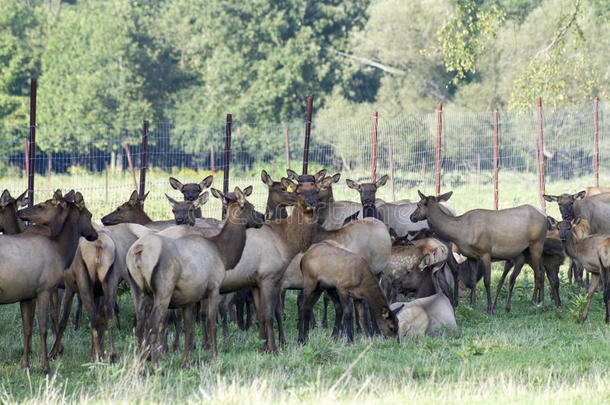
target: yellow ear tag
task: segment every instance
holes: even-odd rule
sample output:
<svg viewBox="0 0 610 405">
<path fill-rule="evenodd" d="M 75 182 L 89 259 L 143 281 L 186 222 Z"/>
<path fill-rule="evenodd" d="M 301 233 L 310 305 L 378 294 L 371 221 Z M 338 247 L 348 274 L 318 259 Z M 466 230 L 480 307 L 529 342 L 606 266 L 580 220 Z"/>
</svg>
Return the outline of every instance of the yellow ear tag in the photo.
<svg viewBox="0 0 610 405">
<path fill-rule="evenodd" d="M 294 192 L 295 190 L 293 186 L 291 185 L 287 187 L 287 191 L 290 192 Z"/>
</svg>

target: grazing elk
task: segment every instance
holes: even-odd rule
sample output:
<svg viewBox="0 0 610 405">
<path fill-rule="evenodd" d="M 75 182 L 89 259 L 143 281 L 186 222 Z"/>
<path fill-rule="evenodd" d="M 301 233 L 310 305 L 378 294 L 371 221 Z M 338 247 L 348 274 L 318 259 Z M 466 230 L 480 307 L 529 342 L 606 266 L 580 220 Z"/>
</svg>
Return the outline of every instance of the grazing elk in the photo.
<svg viewBox="0 0 610 405">
<path fill-rule="evenodd" d="M 193 234 L 178 238 L 167 237 L 162 232 L 145 236 L 134 243 L 127 253 L 127 263 L 130 274 L 138 286 L 140 293 L 152 296 L 153 300 L 147 343 L 150 349 L 153 372 L 157 367 L 157 356 L 156 341 L 158 335 L 163 335 L 168 308 L 187 308 L 183 312 L 185 335 L 185 347 L 182 362 L 184 368 L 188 363 L 188 354 L 191 344 L 193 321 L 192 310 L 187 310 L 206 296 L 208 299 L 208 318 L 211 340 L 211 350 L 213 359 L 217 358 L 216 335 L 216 322 L 217 298 L 226 270 L 233 268 L 240 260 L 247 240 L 247 227 L 260 227 L 263 223 L 263 215 L 255 211 L 253 206 L 246 199 L 253 189 L 249 187 L 242 192 L 237 186 L 233 193 L 224 194 L 216 189 L 212 189 L 212 194 L 223 201 L 227 208 L 227 218 L 220 233 L 210 238 Z M 138 318 L 137 333 L 142 337 L 143 326 L 143 315 Z M 145 298 L 141 296 L 141 302 L 145 302 Z"/>
<path fill-rule="evenodd" d="M 189 201 L 193 202 L 197 200 L 202 192 L 206 189 L 212 185 L 213 180 L 213 176 L 209 175 L 199 183 L 191 183 L 183 184 L 178 180 L 172 177 L 169 178 L 170 185 L 175 189 L 181 192 L 184 197 L 184 201 Z M 194 214 L 196 219 L 202 217 L 201 209 L 198 205 L 195 210 Z"/>
<path fill-rule="evenodd" d="M 0 232 L 6 235 L 16 234 L 20 233 L 24 230 L 25 226 L 24 222 L 17 216 L 17 210 L 27 205 L 27 201 L 26 197 L 27 191 L 25 192 L 15 199 L 11 196 L 9 191 L 5 188 L 0 197 Z"/>
<path fill-rule="evenodd" d="M 414 222 L 427 219 L 430 227 L 439 237 L 451 241 L 456 244 L 461 254 L 468 257 L 473 275 L 477 272 L 477 260 L 481 260 L 484 270 L 484 282 L 487 295 L 487 311 L 490 315 L 493 311 L 490 288 L 491 270 L 491 260 L 496 259 L 505 260 L 514 258 L 522 254 L 528 247 L 535 275 L 536 285 L 535 296 L 538 292 L 538 301 L 543 302 L 544 279 L 540 265 L 544 241 L 547 231 L 547 220 L 536 208 L 526 205 L 498 211 L 478 209 L 469 211 L 460 216 L 451 215 L 441 208 L 440 202 L 449 200 L 453 192 L 446 193 L 437 197 L 424 195 L 418 191 L 421 199 L 410 218 Z M 471 295 L 471 305 L 474 309 L 476 302 L 476 294 L 474 288 Z"/>
<path fill-rule="evenodd" d="M 32 232 L 27 232 L 15 235 L 0 235 L 0 304 L 20 302 L 24 335 L 24 349 L 21 364 L 22 368 L 28 368 L 31 343 L 32 326 L 36 303 L 38 305 L 38 322 L 41 338 L 42 368 L 45 373 L 50 373 L 46 342 L 47 328 L 47 311 L 51 293 L 63 282 L 63 272 L 71 263 L 77 248 L 80 235 L 91 241 L 97 240 L 97 233 L 91 223 L 91 214 L 86 208 L 81 194 L 72 191 L 64 196 L 58 189 L 52 198 L 44 202 L 18 212 L 20 219 L 48 227 L 49 235 Z"/>
<path fill-rule="evenodd" d="M 153 221 L 145 212 L 143 206 L 145 200 L 149 193 L 140 198 L 137 191 L 133 191 L 128 201 L 124 203 L 108 214 L 101 219 L 102 223 L 106 226 L 124 223 L 133 223 L 143 225 L 155 231 L 159 231 L 175 225 L 175 220 Z M 205 227 L 218 227 L 219 221 L 212 218 L 204 218 L 206 219 L 197 218 L 195 225 Z"/>
<path fill-rule="evenodd" d="M 582 314 L 582 319 L 586 320 L 589 311 L 591 300 L 597 288 L 599 280 L 601 280 L 606 312 L 605 322 L 610 323 L 610 235 L 592 234 L 590 225 L 587 220 L 576 218 L 570 221 L 564 220 L 558 222 L 549 216 L 549 221 L 559 230 L 559 234 L 568 255 L 576 260 L 583 265 L 585 269 L 593 274 L 592 280 L 588 290 L 587 301 Z"/>
<path fill-rule="evenodd" d="M 301 261 L 301 269 L 303 276 L 303 321 L 299 331 L 299 343 L 303 344 L 307 343 L 309 324 L 313 307 L 324 289 L 335 289 L 341 304 L 341 317 L 349 343 L 353 343 L 353 327 L 350 297 L 368 302 L 384 334 L 388 337 L 396 337 L 398 326 L 395 314 L 389 309 L 387 301 L 369 265 L 363 257 L 351 251 L 332 241 L 324 241 L 311 246 L 304 255 Z"/>
</svg>

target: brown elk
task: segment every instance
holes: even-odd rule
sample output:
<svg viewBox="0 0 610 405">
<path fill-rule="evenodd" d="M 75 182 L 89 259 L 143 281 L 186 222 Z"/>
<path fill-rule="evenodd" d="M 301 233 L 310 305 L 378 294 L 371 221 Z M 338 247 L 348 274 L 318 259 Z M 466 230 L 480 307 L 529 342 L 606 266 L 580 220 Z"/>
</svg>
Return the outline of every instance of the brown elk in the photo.
<svg viewBox="0 0 610 405">
<path fill-rule="evenodd" d="M 424 334 L 430 336 L 438 335 L 442 331 L 446 329 L 453 333 L 457 332 L 457 325 L 452 304 L 445 294 L 439 293 L 430 296 L 424 297 L 408 302 L 397 302 L 390 305 L 390 309 L 395 312 L 398 320 L 399 327 L 398 336 L 401 338 L 408 334 Z"/>
<path fill-rule="evenodd" d="M 456 244 L 461 254 L 468 257 L 473 275 L 476 275 L 477 265 L 476 260 L 481 260 L 484 270 L 484 282 L 487 295 L 487 311 L 490 315 L 493 311 L 490 288 L 491 270 L 491 260 L 496 259 L 504 260 L 516 258 L 529 248 L 537 286 L 534 294 L 538 293 L 538 301 L 543 302 L 544 280 L 540 264 L 544 241 L 547 231 L 547 220 L 537 209 L 529 205 L 525 205 L 500 211 L 478 209 L 469 211 L 459 216 L 452 216 L 441 208 L 440 202 L 449 200 L 453 192 L 446 193 L 437 197 L 424 195 L 418 191 L 421 199 L 410 218 L 414 222 L 427 219 L 430 227 L 441 239 L 449 240 Z M 474 288 L 471 297 L 471 305 L 474 309 L 476 302 L 476 294 Z"/>
<path fill-rule="evenodd" d="M 362 206 L 360 213 L 362 218 L 373 217 L 380 220 L 376 205 L 376 193 L 378 188 L 386 184 L 389 175 L 385 175 L 374 182 L 366 183 L 357 183 L 350 179 L 346 179 L 346 183 L 348 187 L 359 192 Z"/>
<path fill-rule="evenodd" d="M 197 214 L 198 210 L 200 215 L 200 207 L 208 201 L 209 195 L 207 191 L 193 200 L 188 200 L 180 202 L 175 200 L 166 194 L 166 196 L 172 208 L 172 212 L 174 215 L 174 223 L 177 225 L 181 225 L 185 224 L 191 226 L 195 226 L 198 218 Z"/>
<path fill-rule="evenodd" d="M 172 177 L 169 178 L 170 185 L 175 189 L 181 192 L 184 197 L 184 201 L 189 201 L 193 202 L 197 200 L 201 193 L 206 189 L 212 185 L 213 181 L 213 176 L 209 175 L 199 183 L 191 183 L 183 184 L 178 180 Z M 194 212 L 195 218 L 202 218 L 201 208 L 197 207 Z"/>
<path fill-rule="evenodd" d="M 549 220 L 559 231 L 560 237 L 563 243 L 567 254 L 582 264 L 585 269 L 593 274 L 592 280 L 588 291 L 587 302 L 582 314 L 582 319 L 586 320 L 593 295 L 597 289 L 598 283 L 601 279 L 604 298 L 604 304 L 606 311 L 605 323 L 610 323 L 610 235 L 592 234 L 589 222 L 583 219 L 575 218 L 570 221 L 564 220 L 558 222 L 549 216 Z"/>
<path fill-rule="evenodd" d="M 25 192 L 15 199 L 11 196 L 9 191 L 5 188 L 0 197 L 0 232 L 1 232 L 7 235 L 21 233 L 25 227 L 24 222 L 18 217 L 17 212 L 18 209 L 27 205 L 26 195 L 27 191 Z"/>
<path fill-rule="evenodd" d="M 551 297 L 554 301 L 556 307 L 562 306 L 559 294 L 559 269 L 565 259 L 565 253 L 559 236 L 559 232 L 555 229 L 547 231 L 547 236 L 544 241 L 543 251 L 541 259 L 541 264 L 546 274 L 550 284 Z M 505 279 L 509 271 L 515 266 L 509 280 L 506 308 L 507 312 L 511 310 L 511 301 L 512 293 L 516 280 L 524 264 L 527 263 L 532 267 L 531 258 L 527 249 L 523 255 L 511 260 L 506 260 L 503 272 L 498 282 L 493 305 L 495 311 L 499 293 L 501 290 Z"/>
<path fill-rule="evenodd" d="M 47 325 L 47 311 L 51 293 L 63 282 L 63 270 L 68 267 L 72 261 L 78 245 L 79 237 L 83 236 L 91 241 L 97 239 L 97 233 L 91 223 L 91 214 L 86 208 L 81 194 L 72 191 L 64 196 L 58 189 L 51 199 L 18 212 L 19 218 L 49 228 L 49 235 L 32 232 L 0 236 L 0 300 L 0 304 L 20 302 L 24 335 L 24 349 L 21 364 L 22 368 L 28 368 L 31 343 L 32 326 L 36 303 L 38 306 L 38 321 L 41 338 L 42 368 L 46 374 L 50 371 L 46 345 Z"/>
<path fill-rule="evenodd" d="M 153 372 L 158 368 L 156 342 L 158 335 L 163 335 L 168 308 L 184 308 L 185 347 L 182 362 L 183 367 L 188 364 L 188 354 L 191 344 L 193 320 L 192 306 L 204 297 L 208 298 L 208 314 L 212 356 L 215 360 L 217 356 L 216 337 L 216 315 L 219 290 L 226 271 L 232 268 L 239 262 L 246 244 L 247 234 L 246 229 L 250 227 L 260 227 L 263 223 L 263 215 L 254 210 L 254 206 L 245 199 L 253 189 L 249 187 L 242 192 L 237 186 L 233 193 L 224 194 L 216 189 L 212 189 L 212 194 L 223 201 L 227 208 L 227 218 L 220 233 L 210 238 L 193 234 L 178 239 L 165 236 L 161 233 L 147 235 L 135 242 L 129 250 L 126 257 L 129 273 L 139 287 L 140 294 L 145 294 L 153 297 L 153 301 L 147 343 L 150 347 Z M 136 329 L 141 338 L 144 326 L 140 315 Z M 142 296 L 141 303 L 146 300 Z"/>
<path fill-rule="evenodd" d="M 265 213 L 265 219 L 270 220 L 283 219 L 288 217 L 286 207 L 294 204 L 295 202 L 294 193 L 287 190 L 285 185 L 280 181 L 273 181 L 266 171 L 262 169 L 261 176 L 262 182 L 266 184 L 268 188 L 268 196 Z"/>
<path fill-rule="evenodd" d="M 341 303 L 341 317 L 349 343 L 353 343 L 353 327 L 350 297 L 368 302 L 384 334 L 388 337 L 397 337 L 398 324 L 395 314 L 389 309 L 387 301 L 370 267 L 364 258 L 332 241 L 324 241 L 311 246 L 304 255 L 301 261 L 301 269 L 303 276 L 303 321 L 299 331 L 299 343 L 303 344 L 307 342 L 309 325 L 313 306 L 324 289 L 335 289 Z"/>
</svg>

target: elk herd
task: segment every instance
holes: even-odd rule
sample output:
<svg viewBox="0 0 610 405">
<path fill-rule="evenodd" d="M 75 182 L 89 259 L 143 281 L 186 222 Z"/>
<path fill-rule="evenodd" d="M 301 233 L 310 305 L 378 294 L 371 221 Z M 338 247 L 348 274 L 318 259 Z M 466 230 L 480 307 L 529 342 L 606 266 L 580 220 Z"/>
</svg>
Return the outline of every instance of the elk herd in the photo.
<svg viewBox="0 0 610 405">
<path fill-rule="evenodd" d="M 102 218 L 103 227 L 93 224 L 81 193 L 56 191 L 50 200 L 25 208 L 25 193 L 14 199 L 5 189 L 0 200 L 0 304 L 20 303 L 24 340 L 21 367 L 28 368 L 35 308 L 41 340 L 42 370 L 50 372 L 49 360 L 63 353 L 62 338 L 68 323 L 73 297 L 77 293 L 91 321 L 91 362 L 107 357 L 112 363 L 117 357 L 113 332 L 113 313 L 120 324 L 117 296 L 118 283 L 127 282 L 135 310 L 135 339 L 141 359 L 150 359 L 152 372 L 159 370 L 159 358 L 167 352 L 167 326 L 176 325 L 175 349 L 181 332 L 184 336 L 183 366 L 188 366 L 190 350 L 196 345 L 194 323 L 202 322 L 202 345 L 217 357 L 217 315 L 222 319 L 223 335 L 227 340 L 227 317 L 231 317 L 243 328 L 244 307 L 249 315 L 253 304 L 262 351 L 273 352 L 286 343 L 283 320 L 285 290 L 298 290 L 298 343 L 306 344 L 310 327 L 317 323 L 313 315 L 313 306 L 324 293 L 324 325 L 328 301 L 335 309 L 334 339 L 343 335 L 353 343 L 355 325 L 370 337 L 377 333 L 399 340 L 407 333 L 454 334 L 457 329 L 455 310 L 459 297 L 469 293 L 471 308 L 476 306 L 476 282 L 483 277 L 488 314 L 494 312 L 502 285 L 511 270 L 506 308 L 510 312 L 512 289 L 524 263 L 532 267 L 535 279 L 532 303 L 543 304 L 545 277 L 549 280 L 553 304 L 559 307 L 559 269 L 567 255 L 572 262 L 569 275 L 581 283 L 584 268 L 592 277 L 582 318 L 587 318 L 592 296 L 601 285 L 607 324 L 610 320 L 610 193 L 593 187 L 575 194 L 545 195 L 546 200 L 558 203 L 562 218 L 558 221 L 530 205 L 500 210 L 475 209 L 458 216 L 446 205 L 453 192 L 435 196 L 420 194 L 417 201 L 386 202 L 376 198 L 376 191 L 387 182 L 387 175 L 367 184 L 346 180 L 347 186 L 359 193 L 361 203 L 334 200 L 332 185 L 340 180 L 340 174 L 329 176 L 324 169 L 313 175 L 288 171 L 287 176 L 275 182 L 264 169 L 260 178 L 269 190 L 265 214 L 258 212 L 248 200 L 253 186 L 225 193 L 211 187 L 212 196 L 221 200 L 227 216 L 223 221 L 202 217 L 201 206 L 208 201 L 212 175 L 197 183 L 184 184 L 172 177 L 169 184 L 184 195 L 184 202 L 167 197 L 175 220 L 154 222 L 144 211 L 145 195 L 132 194 L 129 200 Z M 491 262 L 506 261 L 493 302 L 491 292 Z M 55 343 L 47 356 L 47 315 L 50 309 Z M 109 349 L 103 349 L 107 331 Z"/>
</svg>

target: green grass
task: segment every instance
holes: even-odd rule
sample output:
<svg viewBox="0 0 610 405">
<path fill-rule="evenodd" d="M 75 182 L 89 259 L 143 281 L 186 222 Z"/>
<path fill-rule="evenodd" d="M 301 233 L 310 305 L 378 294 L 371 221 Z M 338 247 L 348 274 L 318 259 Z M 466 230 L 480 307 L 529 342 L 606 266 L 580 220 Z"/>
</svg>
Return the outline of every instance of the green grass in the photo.
<svg viewBox="0 0 610 405">
<path fill-rule="evenodd" d="M 460 334 L 455 338 L 409 337 L 398 344 L 393 340 L 357 338 L 354 345 L 331 341 L 329 330 L 317 329 L 311 332 L 309 345 L 302 347 L 296 344 L 295 294 L 288 294 L 286 329 L 288 344 L 275 355 L 260 354 L 256 331 L 241 332 L 232 324 L 229 343 L 219 342 L 219 361 L 212 361 L 209 353 L 198 348 L 192 355 L 190 368 L 180 369 L 181 354 L 170 354 L 161 362 L 165 375 L 138 375 L 134 351 L 134 336 L 129 326 L 134 310 L 127 294 L 120 299 L 124 328 L 116 334 L 120 361 L 116 364 L 89 364 L 90 334 L 86 315 L 80 331 L 69 329 L 64 338 L 65 354 L 51 364 L 55 375 L 46 378 L 40 371 L 40 339 L 35 325 L 30 375 L 19 368 L 23 338 L 18 304 L 0 306 L 0 403 L 178 403 L 316 403 L 339 402 L 392 403 L 414 401 L 421 403 L 608 403 L 610 393 L 610 327 L 604 324 L 600 293 L 595 295 L 588 321 L 579 324 L 574 317 L 582 306 L 582 290 L 566 285 L 564 265 L 561 289 L 562 309 L 551 309 L 547 286 L 546 309 L 542 312 L 529 306 L 533 277 L 528 267 L 522 274 L 515 289 L 512 313 L 505 313 L 506 285 L 501 293 L 497 313 L 490 317 L 485 312 L 485 297 L 482 283 L 478 289 L 478 309 L 470 310 L 463 298 L 456 314 Z M 86 173 L 75 175 L 54 175 L 47 188 L 46 179 L 38 178 L 38 199 L 45 199 L 51 188 L 80 189 L 96 219 L 129 197 L 132 177 L 125 173 L 110 175 L 108 199 L 105 195 L 104 177 Z M 525 203 L 537 204 L 536 175 L 500 172 L 500 209 Z M 455 190 L 449 205 L 459 213 L 476 207 L 491 208 L 493 203 L 492 186 L 488 180 L 460 185 L 444 184 L 442 191 Z M 145 207 L 155 219 L 169 218 L 170 210 L 162 192 L 179 197 L 167 184 L 168 173 L 154 170 L 148 176 L 147 189 L 152 191 Z M 264 209 L 266 190 L 254 172 L 248 179 L 232 180 L 232 185 L 255 184 L 255 192 L 251 199 L 260 210 Z M 547 192 L 577 191 L 592 183 L 588 177 L 548 184 Z M 417 187 L 426 193 L 434 193 L 433 184 L 409 188 L 397 187 L 396 198 L 416 198 Z M 14 194 L 23 189 L 25 178 L 5 178 L 0 180 Z M 336 199 L 357 199 L 355 191 L 345 188 L 343 180 L 335 192 Z M 175 174 L 184 182 L 201 180 L 206 174 L 189 171 Z M 212 197 L 203 215 L 218 215 L 221 206 Z M 379 198 L 390 199 L 390 192 L 388 185 L 380 190 Z M 602 171 L 600 183 L 610 184 L 610 175 Z M 548 212 L 558 217 L 557 206 L 550 204 Z M 222 175 L 217 173 L 215 186 L 220 187 Z M 494 264 L 494 285 L 500 268 Z M 195 339 L 200 342 L 201 332 L 198 326 Z M 50 335 L 48 341 L 50 348 L 54 337 Z"/>
<path fill-rule="evenodd" d="M 332 342 L 329 330 L 317 329 L 312 332 L 310 342 L 304 348 L 296 344 L 295 294 L 288 294 L 286 325 L 288 344 L 275 355 L 260 354 L 256 331 L 241 332 L 231 323 L 229 343 L 219 342 L 219 361 L 212 361 L 209 353 L 198 348 L 192 353 L 190 369 L 182 370 L 180 353 L 169 354 L 161 363 L 165 375 L 138 375 L 134 351 L 134 338 L 129 323 L 133 314 L 131 302 L 126 294 L 120 300 L 124 327 L 117 335 L 120 360 L 117 364 L 89 364 L 90 336 L 86 321 L 79 331 L 68 330 L 64 340 L 65 354 L 52 364 L 53 376 L 48 380 L 39 369 L 39 336 L 34 333 L 31 375 L 19 369 L 22 337 L 18 304 L 3 306 L 0 311 L 0 401 L 10 403 L 136 402 L 140 403 L 187 402 L 237 403 L 300 402 L 352 402 L 356 400 L 374 403 L 402 402 L 413 400 L 424 403 L 459 403 L 467 402 L 538 403 L 562 402 L 607 403 L 610 393 L 610 327 L 604 324 L 600 293 L 596 295 L 588 320 L 582 324 L 574 322 L 570 307 L 570 297 L 581 292 L 563 282 L 561 286 L 562 308 L 541 311 L 529 307 L 532 279 L 529 273 L 529 283 L 522 276 L 516 288 L 511 314 L 504 311 L 505 290 L 501 293 L 498 312 L 490 317 L 484 311 L 484 294 L 481 284 L 478 291 L 479 308 L 471 310 L 463 298 L 457 312 L 459 335 L 455 338 L 409 337 L 400 341 L 357 337 L 353 347 L 344 341 Z M 202 336 L 198 326 L 196 336 L 198 344 Z"/>
</svg>

